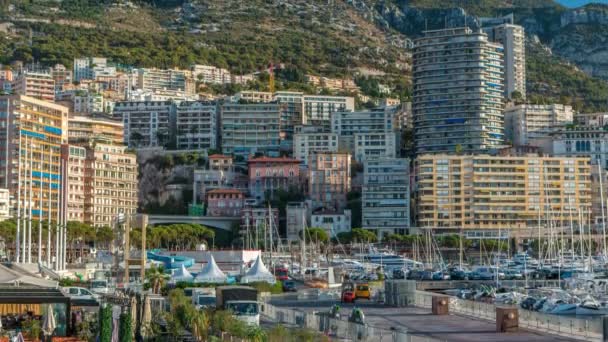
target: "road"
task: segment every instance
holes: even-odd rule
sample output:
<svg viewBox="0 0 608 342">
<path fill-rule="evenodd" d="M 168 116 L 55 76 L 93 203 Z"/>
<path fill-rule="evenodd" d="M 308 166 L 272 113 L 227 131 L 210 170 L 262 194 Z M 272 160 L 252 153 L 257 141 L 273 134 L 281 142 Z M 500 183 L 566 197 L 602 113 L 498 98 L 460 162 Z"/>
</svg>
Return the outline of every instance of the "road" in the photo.
<svg viewBox="0 0 608 342">
<path fill-rule="evenodd" d="M 372 303 L 365 300 L 360 300 L 355 304 L 364 312 L 367 324 L 386 331 L 407 329 L 413 336 L 432 338 L 444 341 L 465 342 L 484 342 L 488 341 L 505 342 L 519 342 L 526 341 L 543 342 L 555 341 L 564 342 L 577 340 L 564 337 L 534 332 L 522 329 L 518 332 L 506 333 L 497 333 L 495 323 L 473 318 L 455 315 L 437 316 L 431 314 L 429 309 L 414 307 L 388 307 L 381 304 Z M 275 306 L 289 308 L 307 312 L 328 312 L 335 302 L 329 301 L 308 301 L 279 300 L 270 302 Z M 352 309 L 353 304 L 340 304 L 342 317 L 348 316 Z"/>
</svg>

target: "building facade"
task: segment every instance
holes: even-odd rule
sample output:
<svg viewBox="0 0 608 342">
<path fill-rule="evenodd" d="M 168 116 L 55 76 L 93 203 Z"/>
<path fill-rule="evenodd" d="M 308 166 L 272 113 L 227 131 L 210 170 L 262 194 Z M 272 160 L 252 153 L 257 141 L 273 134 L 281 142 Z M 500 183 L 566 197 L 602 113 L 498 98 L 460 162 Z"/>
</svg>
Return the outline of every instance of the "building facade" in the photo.
<svg viewBox="0 0 608 342">
<path fill-rule="evenodd" d="M 546 137 L 548 133 L 558 130 L 573 122 L 573 110 L 571 106 L 558 104 L 546 105 L 538 105 L 522 104 L 506 108 L 505 113 L 505 134 L 506 140 L 517 146 L 527 145 L 532 140 Z"/>
<path fill-rule="evenodd" d="M 226 103 L 221 108 L 221 144 L 223 153 L 242 157 L 246 159 L 250 156 L 259 153 L 267 156 L 276 157 L 279 155 L 280 143 L 280 105 L 275 103 L 260 103 L 248 104 Z"/>
<path fill-rule="evenodd" d="M 330 126 L 331 116 L 332 113 L 340 111 L 355 111 L 355 102 L 353 97 L 319 95 L 318 95 L 303 95 L 304 113 L 302 119 L 302 124 L 309 125 L 313 125 Z"/>
<path fill-rule="evenodd" d="M 70 116 L 68 119 L 68 140 L 70 144 L 80 144 L 89 142 L 91 140 L 95 140 L 117 145 L 122 145 L 124 142 L 124 131 L 122 122 L 104 117 L 74 116 Z"/>
<path fill-rule="evenodd" d="M 85 222 L 95 226 L 111 226 L 120 212 L 126 215 L 136 214 L 138 205 L 138 167 L 135 154 L 127 152 L 127 147 L 96 142 L 88 145 L 86 150 L 85 181 Z"/>
<path fill-rule="evenodd" d="M 504 48 L 504 94 L 505 98 L 512 98 L 513 92 L 518 92 L 522 98 L 526 98 L 526 83 L 525 32 L 522 26 L 511 23 L 504 23 L 499 25 L 484 28 L 484 32 L 488 35 L 488 40 L 502 44 Z"/>
<path fill-rule="evenodd" d="M 539 229 L 544 236 L 551 225 L 570 230 L 570 218 L 577 227 L 579 210 L 585 218 L 591 211 L 591 168 L 589 158 L 579 157 L 502 156 L 478 155 L 459 156 L 447 155 L 424 155 L 418 157 L 416 161 L 417 193 L 417 227 L 421 229 L 432 229 L 437 232 L 446 231 L 456 232 L 463 229 L 468 236 L 496 237 L 498 233 L 522 236 L 538 236 Z"/>
<path fill-rule="evenodd" d="M 425 31 L 423 37 L 416 40 L 413 58 L 413 96 L 412 109 L 414 121 L 415 149 L 417 154 L 431 153 L 466 152 L 477 152 L 496 148 L 504 144 L 504 121 L 503 94 L 504 90 L 503 71 L 503 45 L 489 42 L 486 33 L 475 32 L 468 28 L 452 28 L 433 31 Z"/>
<path fill-rule="evenodd" d="M 173 116 L 173 103 L 170 101 L 144 101 L 140 102 L 126 101 L 124 102 L 116 102 L 113 113 L 114 117 L 122 120 L 124 128 L 124 134 L 125 144 L 131 147 L 140 147 L 163 146 L 170 141 L 172 132 L 171 123 L 175 122 Z"/>
<path fill-rule="evenodd" d="M 335 238 L 338 234 L 342 233 L 346 233 L 351 231 L 351 223 L 352 219 L 351 210 L 346 209 L 340 212 L 326 211 L 322 211 L 314 212 L 311 216 L 311 226 L 321 228 L 325 230 L 331 238 Z"/>
<path fill-rule="evenodd" d="M 260 203 L 266 198 L 266 194 L 272 196 L 275 190 L 287 190 L 292 187 L 299 188 L 300 168 L 299 169 L 300 160 L 283 157 L 276 158 L 268 157 L 260 157 L 258 158 L 252 158 L 248 160 L 249 188 L 250 196 Z"/>
<path fill-rule="evenodd" d="M 142 68 L 138 70 L 137 87 L 144 90 L 176 90 L 185 92 L 187 94 L 196 94 L 195 83 L 190 71 L 173 69 Z"/>
<path fill-rule="evenodd" d="M 13 80 L 12 87 L 13 94 L 23 95 L 51 102 L 55 100 L 55 82 L 49 73 L 34 72 L 24 71 Z"/>
<path fill-rule="evenodd" d="M 201 150 L 216 149 L 218 146 L 217 142 L 218 118 L 217 104 L 212 102 L 194 101 L 184 101 L 175 104 L 176 138 L 177 149 L 184 150 Z"/>
<path fill-rule="evenodd" d="M 353 157 L 359 162 L 364 162 L 369 160 L 387 158 L 395 158 L 397 149 L 397 137 L 395 132 L 387 132 L 385 133 L 358 133 L 354 135 L 354 146 Z"/>
<path fill-rule="evenodd" d="M 12 217 L 11 212 L 11 208 L 10 193 L 9 189 L 0 188 L 0 221 L 3 221 L 11 218 Z"/>
<path fill-rule="evenodd" d="M 367 160 L 364 165 L 364 183 L 362 189 L 362 224 L 363 228 L 376 231 L 379 239 L 388 234 L 409 234 L 410 222 L 410 184 L 409 159 L 393 158 L 388 159 Z"/>
<path fill-rule="evenodd" d="M 86 79 L 89 80 L 94 80 L 94 69 L 98 69 L 98 72 L 106 68 L 113 68 L 108 66 L 107 59 L 100 57 L 86 57 L 82 58 L 75 58 L 74 61 L 73 74 L 73 78 L 75 82 L 79 82 Z"/>
<path fill-rule="evenodd" d="M 87 166 L 86 158 L 87 156 L 85 147 L 72 145 L 62 145 L 62 152 L 63 158 L 67 164 L 65 172 L 65 176 L 67 179 L 67 196 L 66 213 L 68 221 L 85 222 L 86 218 L 85 217 L 85 185 L 87 181 L 85 178 Z"/>
<path fill-rule="evenodd" d="M 244 196 L 241 191 L 234 189 L 216 189 L 206 192 L 207 216 L 218 217 L 240 217 L 243 208 L 244 200 Z"/>
<path fill-rule="evenodd" d="M 210 84 L 231 84 L 231 76 L 230 72 L 226 69 L 220 68 L 214 66 L 206 65 L 193 65 L 191 69 L 194 77 L 198 80 L 203 83 Z"/>
<path fill-rule="evenodd" d="M 315 210 L 319 208 L 324 208 L 325 210 L 337 212 L 343 210 L 346 205 L 346 197 L 351 188 L 351 155 L 347 153 L 329 152 L 317 152 L 309 156 L 308 184 L 309 196 L 312 201 L 312 208 Z"/>
<path fill-rule="evenodd" d="M 565 128 L 550 133 L 546 138 L 535 140 L 532 144 L 540 147 L 543 152 L 552 154 L 556 156 L 571 157 L 581 156 L 582 157 L 588 157 L 594 165 L 600 165 L 603 169 L 608 169 L 608 132 L 602 128 L 577 126 L 570 128 Z"/>
<path fill-rule="evenodd" d="M 295 134 L 293 142 L 293 151 L 295 159 L 300 160 L 303 166 L 308 166 L 309 154 L 316 152 L 338 152 L 338 135 L 339 134 L 319 131 L 317 132 L 304 132 Z"/>
</svg>

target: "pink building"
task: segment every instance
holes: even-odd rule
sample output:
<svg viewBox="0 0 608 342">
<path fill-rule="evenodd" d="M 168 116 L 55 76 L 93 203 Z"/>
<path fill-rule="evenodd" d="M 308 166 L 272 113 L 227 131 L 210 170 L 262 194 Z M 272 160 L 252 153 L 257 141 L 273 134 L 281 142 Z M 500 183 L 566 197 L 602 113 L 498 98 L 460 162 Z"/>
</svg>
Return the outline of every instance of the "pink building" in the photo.
<svg viewBox="0 0 608 342">
<path fill-rule="evenodd" d="M 239 217 L 243 208 L 244 195 L 241 191 L 234 189 L 216 189 L 206 192 L 207 216 L 220 217 L 220 216 L 233 217 Z"/>
<path fill-rule="evenodd" d="M 261 157 L 248 160 L 249 180 L 249 185 L 250 195 L 259 202 L 264 200 L 266 191 L 271 193 L 275 190 L 279 189 L 283 189 L 287 190 L 291 185 L 300 188 L 299 175 L 300 175 L 299 160 L 285 157 Z"/>
</svg>

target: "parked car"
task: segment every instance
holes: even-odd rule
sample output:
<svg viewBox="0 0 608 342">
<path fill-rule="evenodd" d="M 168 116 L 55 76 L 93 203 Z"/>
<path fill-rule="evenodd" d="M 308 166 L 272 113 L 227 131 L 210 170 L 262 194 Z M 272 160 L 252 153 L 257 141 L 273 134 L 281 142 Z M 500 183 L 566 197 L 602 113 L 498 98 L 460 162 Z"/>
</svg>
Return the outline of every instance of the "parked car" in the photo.
<svg viewBox="0 0 608 342">
<path fill-rule="evenodd" d="M 474 271 L 467 273 L 467 278 L 470 280 L 491 280 L 495 278 L 491 275 L 493 274 L 486 273 L 482 273 Z"/>
<path fill-rule="evenodd" d="M 504 273 L 505 274 L 505 278 L 503 279 L 510 280 L 520 280 L 524 279 L 524 275 L 520 272 L 516 270 L 505 270 Z"/>
<path fill-rule="evenodd" d="M 291 280 L 285 280 L 284 282 L 283 280 L 282 287 L 284 292 L 297 292 L 297 290 L 295 281 Z"/>
<path fill-rule="evenodd" d="M 89 290 L 85 288 L 79 287 L 65 287 L 61 289 L 63 293 L 72 299 L 87 300 L 97 300 L 98 296 Z"/>
<path fill-rule="evenodd" d="M 342 297 L 341 301 L 344 303 L 354 303 L 356 298 L 355 293 L 354 291 L 345 291 L 342 293 Z"/>
<path fill-rule="evenodd" d="M 355 296 L 357 298 L 365 298 L 369 300 L 371 299 L 371 290 L 369 284 L 365 283 L 361 283 L 363 284 L 358 284 L 356 285 Z"/>
<path fill-rule="evenodd" d="M 450 271 L 449 276 L 450 274 L 450 279 L 455 280 L 468 280 L 467 275 L 467 273 L 463 270 L 458 269 L 454 269 Z"/>
</svg>

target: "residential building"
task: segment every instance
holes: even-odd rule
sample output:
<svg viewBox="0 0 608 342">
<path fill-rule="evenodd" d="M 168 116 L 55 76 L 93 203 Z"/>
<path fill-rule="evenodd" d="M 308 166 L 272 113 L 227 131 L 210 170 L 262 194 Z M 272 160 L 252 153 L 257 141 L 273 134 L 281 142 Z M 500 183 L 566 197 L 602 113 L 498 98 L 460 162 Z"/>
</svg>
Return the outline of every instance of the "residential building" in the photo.
<svg viewBox="0 0 608 342">
<path fill-rule="evenodd" d="M 577 126 L 569 128 L 563 128 L 550 133 L 544 138 L 532 141 L 530 145 L 538 146 L 544 153 L 548 153 L 556 156 L 571 157 L 580 156 L 589 158 L 592 164 L 599 164 L 603 169 L 608 169 L 608 132 L 600 127 L 592 127 Z"/>
<path fill-rule="evenodd" d="M 401 100 L 397 98 L 383 98 L 379 100 L 379 106 L 382 107 L 400 106 L 401 104 Z"/>
<path fill-rule="evenodd" d="M 137 102 L 127 101 L 125 102 L 117 102 L 114 107 L 113 116 L 122 120 L 124 127 L 124 132 L 125 144 L 131 147 L 165 146 L 171 139 L 172 130 L 170 126 L 174 122 L 173 113 L 173 103 L 170 101 L 147 101 Z"/>
<path fill-rule="evenodd" d="M 278 208 L 258 207 L 254 207 L 246 206 L 241 213 L 241 234 L 246 245 L 245 246 L 246 249 L 256 249 L 256 235 L 260 242 L 267 243 L 272 236 L 275 242 L 280 238 L 278 226 L 279 222 L 279 212 Z M 272 235 L 270 233 L 270 229 L 272 229 Z M 247 244 L 251 242 L 251 246 Z"/>
<path fill-rule="evenodd" d="M 312 201 L 312 208 L 315 210 L 319 208 L 323 208 L 329 211 L 341 211 L 346 206 L 346 195 L 351 189 L 351 155 L 347 153 L 331 152 L 317 152 L 309 155 L 308 186 L 309 196 Z"/>
<path fill-rule="evenodd" d="M 68 108 L 53 103 L 22 95 L 0 96 L 0 128 L 0 185 L 4 188 L 9 189 L 10 195 L 13 200 L 13 212 L 17 213 L 18 206 L 23 210 L 21 216 L 29 213 L 25 208 L 27 203 L 31 203 L 31 212 L 34 218 L 41 217 L 46 220 L 49 214 L 48 202 L 52 203 L 50 212 L 52 220 L 57 217 L 57 207 L 61 176 L 61 146 L 67 143 L 68 113 Z"/>
<path fill-rule="evenodd" d="M 336 133 L 325 132 L 321 129 L 316 131 L 305 131 L 294 135 L 293 146 L 293 151 L 295 159 L 300 160 L 303 166 L 308 166 L 308 159 L 310 154 L 316 152 L 338 152 L 338 134 Z"/>
<path fill-rule="evenodd" d="M 175 90 L 182 91 L 187 94 L 196 94 L 195 83 L 190 71 L 173 69 L 142 68 L 138 70 L 137 87 L 144 90 Z"/>
<path fill-rule="evenodd" d="M 260 103 L 267 103 L 273 101 L 273 93 L 269 92 L 255 91 L 240 91 L 234 95 L 234 102 Z"/>
<path fill-rule="evenodd" d="M 355 102 L 353 97 L 318 95 L 304 95 L 303 98 L 304 108 L 304 112 L 301 123 L 305 125 L 315 125 L 330 126 L 331 116 L 332 113 L 340 111 L 355 111 Z"/>
<path fill-rule="evenodd" d="M 413 128 L 412 106 L 412 102 L 405 102 L 396 108 L 397 110 L 394 116 L 394 122 L 393 127 L 397 130 L 402 131 L 406 129 L 410 129 Z"/>
<path fill-rule="evenodd" d="M 251 155 L 260 154 L 268 156 L 275 157 L 279 155 L 280 140 L 280 117 L 281 109 L 279 104 L 273 103 L 224 103 L 221 108 L 221 144 L 223 153 L 242 157 L 246 159 Z"/>
<path fill-rule="evenodd" d="M 388 234 L 409 234 L 410 224 L 410 184 L 409 159 L 402 158 L 386 158 L 366 161 L 364 165 L 364 183 L 362 189 L 362 224 L 363 228 L 376 231 L 379 239 Z"/>
<path fill-rule="evenodd" d="M 214 66 L 204 65 L 193 65 L 191 69 L 192 71 L 193 77 L 203 83 L 210 84 L 231 84 L 231 76 L 230 72 L 226 69 L 220 68 Z"/>
<path fill-rule="evenodd" d="M 414 121 L 415 150 L 417 154 L 456 152 L 480 152 L 494 149 L 504 144 L 504 121 L 503 94 L 504 90 L 503 71 L 503 46 L 489 41 L 485 33 L 465 28 L 451 28 L 425 32 L 423 37 L 416 40 L 413 59 L 413 96 L 412 109 Z"/>
<path fill-rule="evenodd" d="M 74 113 L 86 114 L 93 113 L 105 113 L 104 98 L 102 94 L 86 91 L 87 92 L 79 91 L 74 94 L 73 101 L 73 109 Z"/>
<path fill-rule="evenodd" d="M 353 154 L 356 160 L 362 162 L 369 158 L 395 157 L 396 153 L 396 136 L 393 124 L 396 107 L 387 107 L 364 111 L 348 112 L 335 112 L 331 114 L 331 131 L 339 136 L 339 147 L 341 151 L 347 151 Z"/>
<path fill-rule="evenodd" d="M 55 86 L 55 91 L 59 91 L 62 90 L 65 84 L 71 84 L 73 79 L 72 76 L 72 71 L 67 69 L 64 65 L 60 64 L 56 64 L 55 66 L 50 69 L 51 78 L 54 80 Z"/>
<path fill-rule="evenodd" d="M 346 233 L 351 231 L 351 223 L 352 219 L 351 210 L 345 209 L 341 212 L 327 211 L 322 210 L 315 212 L 313 212 L 311 216 L 311 226 L 321 228 L 325 230 L 331 238 L 335 238 L 338 234 L 342 233 Z"/>
<path fill-rule="evenodd" d="M 559 104 L 545 105 L 522 104 L 506 108 L 505 113 L 505 134 L 506 140 L 511 142 L 516 146 L 528 145 L 530 140 L 546 137 L 548 133 L 558 130 L 573 122 L 573 111 L 571 106 Z"/>
<path fill-rule="evenodd" d="M 184 150 L 201 150 L 216 149 L 218 146 L 217 140 L 218 126 L 218 111 L 217 104 L 213 102 L 195 101 L 184 101 L 175 104 L 176 137 L 177 149 Z"/>
<path fill-rule="evenodd" d="M 87 169 L 86 148 L 81 146 L 67 145 L 62 145 L 62 152 L 63 158 L 66 163 L 65 177 L 67 178 L 67 188 L 65 193 L 67 198 L 66 208 L 68 221 L 85 222 L 85 201 L 86 203 L 85 185 L 87 181 L 85 177 Z M 88 188 L 92 187 L 89 183 Z M 89 194 L 90 190 L 86 193 Z"/>
<path fill-rule="evenodd" d="M 199 96 L 196 94 L 188 94 L 183 91 L 179 90 L 159 89 L 153 90 L 149 90 L 138 89 L 127 92 L 126 101 L 137 101 L 135 102 L 150 101 L 195 101 L 199 100 Z"/>
<path fill-rule="evenodd" d="M 310 226 L 310 218 L 311 214 L 310 209 L 310 204 L 306 202 L 289 202 L 286 206 L 286 237 L 289 242 L 299 241 L 301 237 L 301 233 L 306 227 Z"/>
<path fill-rule="evenodd" d="M 303 109 L 303 93 L 299 92 L 280 91 L 274 93 L 274 100 L 278 103 L 282 104 L 281 113 L 281 134 L 282 150 L 292 151 L 294 135 L 294 128 L 302 123 Z"/>
<path fill-rule="evenodd" d="M 35 72 L 24 71 L 15 78 L 12 84 L 12 94 L 23 95 L 51 102 L 55 100 L 55 84 L 53 79 L 49 73 Z"/>
<path fill-rule="evenodd" d="M 491 20 L 481 20 L 483 31 L 487 34 L 490 41 L 502 44 L 504 48 L 504 94 L 505 98 L 512 98 L 512 94 L 517 91 L 521 94 L 522 98 L 526 98 L 526 79 L 525 46 L 525 35 L 524 28 L 519 25 L 514 25 L 513 15 L 498 18 L 498 22 Z"/>
<path fill-rule="evenodd" d="M 117 145 L 123 145 L 124 141 L 124 130 L 122 122 L 117 120 L 113 120 L 109 118 L 98 116 L 99 117 L 81 116 L 70 116 L 68 120 L 68 140 L 70 144 L 82 144 L 87 143 L 92 140 Z"/>
<path fill-rule="evenodd" d="M 279 190 L 288 190 L 293 187 L 300 190 L 299 181 L 300 175 L 299 160 L 283 157 L 274 158 L 270 157 L 259 157 L 248 159 L 249 188 L 250 196 L 260 203 L 265 200 L 267 194 L 272 197 L 274 191 Z"/>
<path fill-rule="evenodd" d="M 85 222 L 97 227 L 102 226 L 111 226 L 120 212 L 129 215 L 136 213 L 138 204 L 138 167 L 135 153 L 127 152 L 127 147 L 96 142 L 92 142 L 86 148 L 85 181 L 85 198 L 84 202 L 85 212 Z"/>
<path fill-rule="evenodd" d="M 242 192 L 236 189 L 214 189 L 206 192 L 207 216 L 218 217 L 240 217 L 243 208 L 244 196 Z"/>
<path fill-rule="evenodd" d="M 97 74 L 107 74 L 111 73 L 111 70 L 116 68 L 108 66 L 107 59 L 100 57 L 85 57 L 83 58 L 75 58 L 74 61 L 73 79 L 76 83 L 86 79 L 89 80 L 94 80 L 95 78 L 94 73 L 95 69 Z M 107 67 L 109 69 L 104 71 Z"/>
<path fill-rule="evenodd" d="M 235 169 L 232 157 L 218 154 L 208 156 L 208 163 L 205 169 L 196 169 L 194 172 L 194 182 L 193 186 L 194 192 L 194 203 L 200 202 L 204 201 L 206 192 L 213 189 L 226 188 L 235 188 L 243 191 L 248 191 L 248 177 Z"/>
<path fill-rule="evenodd" d="M 9 189 L 1 188 L 0 189 L 0 221 L 3 221 L 11 218 L 12 217 L 11 212 L 11 204 L 10 193 Z"/>
<path fill-rule="evenodd" d="M 416 161 L 417 195 L 417 227 L 421 229 L 433 229 L 435 233 L 464 231 L 466 237 L 491 238 L 511 236 L 527 237 L 537 237 L 540 231 L 545 237 L 551 225 L 554 229 L 553 234 L 561 228 L 570 230 L 570 219 L 576 228 L 579 224 L 579 216 L 572 217 L 571 213 L 580 211 L 585 218 L 590 212 L 592 203 L 590 159 L 585 157 L 550 157 L 534 155 L 527 156 L 455 155 L 419 155 Z"/>
<path fill-rule="evenodd" d="M 608 125 L 608 112 L 598 112 L 594 113 L 575 113 L 574 121 L 577 125 L 586 126 L 603 127 Z"/>
<path fill-rule="evenodd" d="M 398 145 L 397 144 L 397 136 L 395 132 L 388 132 L 384 133 L 356 133 L 354 136 L 354 146 L 353 157 L 359 162 L 364 162 L 368 160 L 382 158 L 395 158 Z"/>
</svg>

